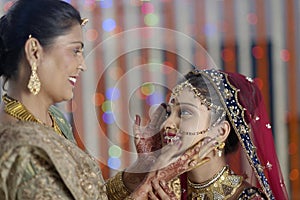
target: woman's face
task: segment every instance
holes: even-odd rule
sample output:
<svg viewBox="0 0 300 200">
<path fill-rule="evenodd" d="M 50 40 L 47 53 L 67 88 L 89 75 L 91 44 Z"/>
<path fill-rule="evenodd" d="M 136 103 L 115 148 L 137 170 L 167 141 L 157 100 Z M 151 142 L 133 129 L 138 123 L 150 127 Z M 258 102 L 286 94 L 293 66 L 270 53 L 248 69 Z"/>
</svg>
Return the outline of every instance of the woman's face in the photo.
<svg viewBox="0 0 300 200">
<path fill-rule="evenodd" d="M 38 70 L 37 72 L 41 82 L 41 95 L 45 95 L 47 99 L 50 98 L 53 103 L 62 101 L 69 100 L 73 97 L 73 90 L 81 71 L 85 70 L 85 65 L 83 55 L 83 39 L 81 26 L 79 25 L 74 25 L 68 34 L 59 36 L 55 39 L 54 43 L 47 47 L 43 49 L 43 55 L 41 61 L 38 65 Z"/>
<path fill-rule="evenodd" d="M 169 138 L 175 137 L 179 132 L 179 137 L 181 137 L 182 145 L 185 149 L 195 144 L 207 135 L 207 131 L 202 134 L 191 134 L 193 133 L 200 132 L 205 130 L 209 128 L 210 122 L 210 112 L 205 105 L 201 105 L 201 100 L 197 97 L 195 97 L 194 93 L 187 88 L 186 88 L 176 96 L 171 98 L 167 107 L 168 118 L 166 120 L 163 125 L 163 129 L 165 130 L 163 134 L 163 138 L 164 144 L 169 144 L 167 143 L 173 142 Z M 180 131 L 176 132 L 177 127 Z"/>
</svg>

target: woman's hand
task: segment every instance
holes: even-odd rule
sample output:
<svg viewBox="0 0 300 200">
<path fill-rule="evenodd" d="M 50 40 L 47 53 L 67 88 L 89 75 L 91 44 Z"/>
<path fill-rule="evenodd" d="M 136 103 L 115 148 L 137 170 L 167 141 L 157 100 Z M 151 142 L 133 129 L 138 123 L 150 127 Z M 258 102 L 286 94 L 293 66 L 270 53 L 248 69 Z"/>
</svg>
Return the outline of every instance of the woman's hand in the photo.
<svg viewBox="0 0 300 200">
<path fill-rule="evenodd" d="M 176 199 L 176 198 L 173 192 L 165 186 L 167 182 L 177 177 L 185 172 L 189 171 L 197 167 L 202 165 L 210 160 L 207 156 L 210 152 L 216 148 L 217 144 L 216 140 L 209 138 L 204 138 L 192 147 L 185 152 L 174 162 L 166 166 L 167 167 L 160 168 L 160 162 L 164 162 L 164 157 L 159 157 L 156 161 L 155 165 L 153 165 L 152 171 L 146 177 L 143 183 L 131 196 L 135 199 L 144 199 L 148 197 L 155 200 L 155 196 L 158 196 L 162 199 Z M 153 194 L 156 194 L 154 197 Z"/>
<path fill-rule="evenodd" d="M 133 127 L 135 138 L 134 143 L 135 141 L 136 150 L 138 154 L 137 160 L 129 167 L 125 170 L 123 178 L 125 184 L 129 189 L 133 191 L 144 179 L 144 178 L 149 171 L 151 167 L 155 162 L 160 153 L 161 147 L 162 149 L 162 144 L 160 132 L 160 128 L 162 124 L 166 118 L 166 104 L 161 104 L 150 116 L 150 122 L 144 127 L 140 126 L 141 119 L 139 115 L 136 115 L 135 123 Z"/>
</svg>

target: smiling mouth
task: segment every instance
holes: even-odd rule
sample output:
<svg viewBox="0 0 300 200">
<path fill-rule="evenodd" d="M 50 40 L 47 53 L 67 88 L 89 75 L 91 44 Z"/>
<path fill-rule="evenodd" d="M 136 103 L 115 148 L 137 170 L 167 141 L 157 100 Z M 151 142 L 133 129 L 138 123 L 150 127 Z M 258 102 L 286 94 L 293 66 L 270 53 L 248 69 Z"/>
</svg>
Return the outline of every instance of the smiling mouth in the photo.
<svg viewBox="0 0 300 200">
<path fill-rule="evenodd" d="M 69 77 L 68 79 L 73 86 L 75 86 L 77 79 L 74 77 Z"/>
<path fill-rule="evenodd" d="M 179 132 L 173 133 L 175 132 L 169 132 L 167 131 L 163 133 L 163 142 L 166 144 L 174 144 L 178 143 L 181 139 L 181 134 L 177 133 Z"/>
</svg>

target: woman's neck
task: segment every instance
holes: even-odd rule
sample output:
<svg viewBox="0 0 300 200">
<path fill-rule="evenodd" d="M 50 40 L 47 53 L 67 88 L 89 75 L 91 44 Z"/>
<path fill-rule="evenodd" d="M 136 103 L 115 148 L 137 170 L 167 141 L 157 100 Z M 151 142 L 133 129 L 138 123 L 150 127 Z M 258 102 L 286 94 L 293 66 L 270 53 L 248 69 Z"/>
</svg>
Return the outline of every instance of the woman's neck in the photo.
<svg viewBox="0 0 300 200">
<path fill-rule="evenodd" d="M 188 176 L 189 180 L 195 183 L 201 183 L 206 181 L 210 179 L 216 175 L 226 164 L 225 159 L 224 157 L 213 156 L 210 161 L 188 172 Z"/>
<path fill-rule="evenodd" d="M 43 123 L 49 126 L 52 126 L 52 121 L 49 115 L 48 111 L 51 104 L 44 101 L 43 100 L 40 96 L 35 96 L 27 92 L 22 92 L 15 90 L 8 90 L 7 93 L 8 96 L 20 102 L 34 117 Z"/>
</svg>

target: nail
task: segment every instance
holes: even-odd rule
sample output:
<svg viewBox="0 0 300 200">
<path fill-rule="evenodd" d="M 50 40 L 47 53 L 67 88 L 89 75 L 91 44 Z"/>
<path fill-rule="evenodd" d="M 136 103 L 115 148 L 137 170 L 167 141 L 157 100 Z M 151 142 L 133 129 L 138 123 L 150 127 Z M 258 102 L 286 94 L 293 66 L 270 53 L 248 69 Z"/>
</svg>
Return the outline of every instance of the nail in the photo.
<svg viewBox="0 0 300 200">
<path fill-rule="evenodd" d="M 162 180 L 159 181 L 159 182 L 162 187 L 165 187 L 166 186 L 166 182 Z"/>
<path fill-rule="evenodd" d="M 135 118 L 135 123 L 136 125 L 140 125 L 140 123 L 141 119 L 139 115 L 136 115 Z"/>
</svg>

